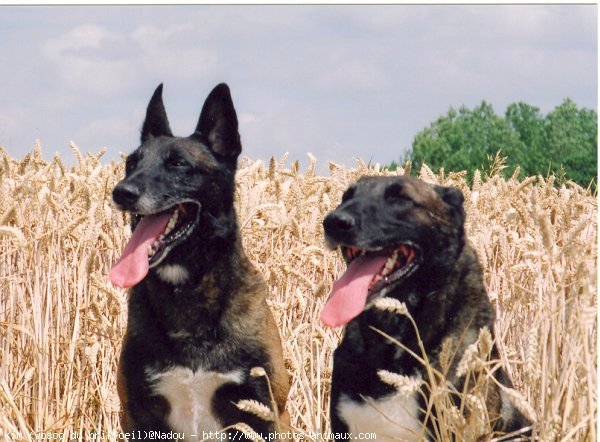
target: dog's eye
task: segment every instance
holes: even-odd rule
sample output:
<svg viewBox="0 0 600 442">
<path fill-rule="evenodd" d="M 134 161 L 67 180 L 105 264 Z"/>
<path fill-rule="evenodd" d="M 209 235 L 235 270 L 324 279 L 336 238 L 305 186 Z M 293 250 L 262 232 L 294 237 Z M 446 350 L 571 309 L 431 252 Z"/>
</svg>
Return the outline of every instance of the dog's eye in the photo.
<svg viewBox="0 0 600 442">
<path fill-rule="evenodd" d="M 344 193 L 342 197 L 342 203 L 343 203 L 349 200 L 353 197 L 355 192 L 355 188 L 353 187 L 349 187 Z"/>
<path fill-rule="evenodd" d="M 410 198 L 407 197 L 404 191 L 403 186 L 399 183 L 394 183 L 387 187 L 385 191 L 384 198 L 389 201 L 402 202 L 410 201 Z"/>
<path fill-rule="evenodd" d="M 136 156 L 130 156 L 126 158 L 125 169 L 126 174 L 130 173 L 136 168 L 138 160 Z"/>
<path fill-rule="evenodd" d="M 169 168 L 182 168 L 187 166 L 188 162 L 182 157 L 178 155 L 172 155 L 167 158 L 166 163 Z"/>
</svg>

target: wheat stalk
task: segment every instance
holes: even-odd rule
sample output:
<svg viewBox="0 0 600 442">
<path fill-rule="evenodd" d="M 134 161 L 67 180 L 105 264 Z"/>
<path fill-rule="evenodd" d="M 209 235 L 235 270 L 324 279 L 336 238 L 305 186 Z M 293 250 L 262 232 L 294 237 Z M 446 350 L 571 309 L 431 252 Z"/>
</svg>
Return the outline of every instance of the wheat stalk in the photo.
<svg viewBox="0 0 600 442">
<path fill-rule="evenodd" d="M 0 403 L 0 441 L 17 432 L 27 438 L 30 431 L 105 432 L 107 441 L 116 441 L 120 429 L 116 397 L 116 368 L 126 317 L 125 292 L 112 287 L 105 277 L 130 233 L 127 218 L 111 206 L 110 191 L 123 174 L 123 162 L 102 164 L 102 153 L 84 154 L 73 144 L 73 159 L 44 161 L 39 143 L 23 160 L 12 159 L 3 149 L 0 164 Z M 478 408 L 493 366 L 504 365 L 523 401 L 515 403 L 538 419 L 534 434 L 541 440 L 596 440 L 597 398 L 596 390 L 597 330 L 597 200 L 589 191 L 569 182 L 558 188 L 550 177 L 505 178 L 475 173 L 471 187 L 463 174 L 452 171 L 436 174 L 424 165 L 419 173 L 425 181 L 458 187 L 465 193 L 466 234 L 478 252 L 484 271 L 485 283 L 497 313 L 495 334 L 501 360 L 483 362 L 484 370 L 463 364 L 469 387 L 459 393 L 443 381 L 455 358 L 456 341 L 443 344 L 441 367 L 429 367 L 431 382 L 420 386 L 420 392 L 430 392 L 426 410 L 436 440 L 466 440 L 488 424 L 486 413 Z M 292 381 L 287 407 L 293 431 L 323 433 L 330 431 L 328 411 L 333 353 L 342 332 L 322 327 L 318 318 L 333 280 L 345 270 L 340 254 L 325 247 L 322 232 L 323 216 L 338 204 L 345 189 L 360 176 L 409 174 L 410 163 L 396 173 L 373 168 L 361 161 L 353 169 L 329 162 L 329 176 L 316 176 L 316 161 L 311 156 L 305 173 L 285 156 L 265 163 L 241 159 L 236 181 L 236 202 L 245 252 L 264 275 L 271 294 L 269 300 L 283 340 L 285 363 Z M 491 344 L 483 331 L 470 357 L 485 361 Z M 410 317 L 408 310 L 394 301 L 378 300 L 375 307 Z M 463 397 L 460 407 L 453 405 L 449 395 Z M 464 418 L 465 407 L 471 409 L 472 417 Z M 427 365 L 427 355 L 414 354 Z"/>
</svg>

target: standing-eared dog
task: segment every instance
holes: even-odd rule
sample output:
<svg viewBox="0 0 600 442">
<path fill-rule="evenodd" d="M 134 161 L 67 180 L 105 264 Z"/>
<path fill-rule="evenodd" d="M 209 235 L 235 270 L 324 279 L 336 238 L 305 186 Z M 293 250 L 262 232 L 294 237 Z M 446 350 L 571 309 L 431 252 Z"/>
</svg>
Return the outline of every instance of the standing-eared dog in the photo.
<svg viewBox="0 0 600 442">
<path fill-rule="evenodd" d="M 214 439 L 217 430 L 242 422 L 264 436 L 276 430 L 274 423 L 239 409 L 235 404 L 241 400 L 252 399 L 270 407 L 275 403 L 274 415 L 286 420 L 285 405 L 289 387 L 278 329 L 266 302 L 267 289 L 262 277 L 244 254 L 234 207 L 234 177 L 241 148 L 237 117 L 227 85 L 221 84 L 215 87 L 206 99 L 195 132 L 187 137 L 177 137 L 172 134 L 163 104 L 161 83 L 150 100 L 141 134 L 141 145 L 126 159 L 125 178 L 115 186 L 112 195 L 117 208 L 130 214 L 133 234 L 110 273 L 111 281 L 118 286 L 130 289 L 128 301 L 128 321 L 119 364 L 118 390 L 123 410 L 121 424 L 130 439 L 153 437 L 192 440 Z M 263 367 L 270 382 L 270 388 L 264 376 L 251 376 L 252 367 Z M 235 429 L 229 429 L 229 436 L 233 438 Z"/>
<path fill-rule="evenodd" d="M 322 322 L 329 327 L 346 325 L 342 339 L 334 354 L 330 409 L 332 433 L 339 435 L 377 432 L 377 440 L 433 440 L 432 417 L 425 418 L 426 402 L 421 393 L 398 394 L 395 388 L 383 382 L 377 374 L 380 369 L 406 376 L 418 382 L 428 380 L 426 367 L 411 354 L 422 356 L 415 329 L 407 316 L 373 307 L 378 298 L 392 298 L 403 303 L 414 320 L 431 366 L 440 371 L 440 350 L 446 338 L 452 338 L 454 355 L 446 378 L 460 390 L 465 380 L 457 371 L 457 366 L 466 348 L 477 341 L 480 329 L 486 327 L 493 333 L 494 311 L 486 293 L 480 264 L 474 250 L 465 240 L 463 194 L 459 189 L 432 185 L 411 177 L 362 177 L 344 193 L 341 204 L 324 218 L 325 239 L 330 248 L 340 247 L 348 269 L 335 283 L 321 315 Z M 506 394 L 492 380 L 489 384 L 486 404 L 495 435 L 513 433 L 515 437 L 528 437 L 531 425 L 509 400 Z M 501 368 L 493 374 L 499 383 L 510 388 L 510 380 Z M 490 354 L 494 360 L 499 356 L 494 346 Z M 400 342 L 402 346 L 383 336 L 380 332 Z"/>
</svg>

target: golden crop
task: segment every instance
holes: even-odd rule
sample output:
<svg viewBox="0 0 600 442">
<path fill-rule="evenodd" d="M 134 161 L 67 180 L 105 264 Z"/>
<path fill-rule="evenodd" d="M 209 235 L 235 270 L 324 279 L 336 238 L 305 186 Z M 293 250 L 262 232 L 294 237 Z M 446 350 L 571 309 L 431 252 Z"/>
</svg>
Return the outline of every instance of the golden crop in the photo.
<svg viewBox="0 0 600 442">
<path fill-rule="evenodd" d="M 4 151 L 0 164 L 0 440 L 31 440 L 45 433 L 88 440 L 97 435 L 108 441 L 117 440 L 119 403 L 115 385 L 116 366 L 126 317 L 126 292 L 112 286 L 106 275 L 130 233 L 127 217 L 113 208 L 110 191 L 123 174 L 123 163 L 101 164 L 99 155 L 83 155 L 73 146 L 78 165 L 67 168 L 58 157 L 46 163 L 37 148 L 23 160 L 11 159 Z M 497 311 L 496 334 L 503 364 L 516 385 L 510 392 L 521 409 L 537 419 L 539 440 L 596 440 L 597 293 L 596 288 L 597 242 L 597 201 L 591 193 L 572 183 L 557 188 L 553 178 L 504 179 L 497 174 L 483 179 L 477 172 L 470 187 L 461 173 L 434 174 L 424 166 L 419 176 L 426 181 L 459 187 L 464 192 L 468 235 L 485 267 L 485 282 Z M 322 328 L 317 318 L 335 276 L 344 268 L 338 253 L 325 249 L 321 226 L 324 215 L 339 203 L 343 189 L 363 174 L 388 174 L 359 162 L 353 170 L 330 163 L 330 176 L 317 176 L 315 159 L 304 172 L 296 162 L 289 166 L 284 158 L 269 164 L 243 159 L 237 174 L 237 203 L 239 223 L 247 254 L 262 272 L 272 292 L 269 302 L 279 325 L 292 384 L 288 405 L 294 431 L 321 433 L 329 430 L 327 409 L 332 354 L 341 331 Z M 466 418 L 457 407 L 444 402 L 443 384 L 429 386 L 437 392 L 438 438 L 445 441 L 453 432 L 461 440 L 474 440 L 485 431 L 487 424 L 477 386 L 490 378 L 480 374 L 490 337 L 481 331 L 479 345 L 461 362 L 476 380 L 475 387 L 464 395 L 463 406 L 471 412 Z M 400 389 L 417 388 L 395 373 L 381 372 L 379 377 Z"/>
</svg>

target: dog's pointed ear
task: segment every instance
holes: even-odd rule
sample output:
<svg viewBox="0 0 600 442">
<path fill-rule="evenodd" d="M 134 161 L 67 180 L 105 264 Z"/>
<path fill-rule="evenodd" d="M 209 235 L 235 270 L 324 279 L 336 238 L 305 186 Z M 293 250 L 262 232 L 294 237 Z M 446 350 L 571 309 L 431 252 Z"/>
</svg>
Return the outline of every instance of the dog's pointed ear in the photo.
<svg viewBox="0 0 600 442">
<path fill-rule="evenodd" d="M 464 196 L 461 190 L 453 187 L 439 186 L 435 186 L 436 191 L 446 203 L 456 208 L 461 208 L 463 204 L 464 200 Z"/>
<path fill-rule="evenodd" d="M 202 109 L 198 124 L 195 130 L 195 134 L 202 134 L 208 141 L 209 147 L 218 159 L 228 164 L 230 167 L 235 168 L 237 162 L 237 158 L 241 151 L 241 143 L 238 131 L 238 121 L 231 97 L 229 88 L 225 83 L 221 83 L 214 88 L 206 99 Z"/>
<path fill-rule="evenodd" d="M 451 209 L 455 216 L 455 222 L 459 225 L 463 225 L 466 217 L 464 207 L 463 205 L 464 201 L 464 197 L 463 192 L 459 189 L 452 187 L 439 186 L 435 185 L 434 189 L 441 197 L 444 202 L 449 205 Z"/>
<path fill-rule="evenodd" d="M 141 137 L 142 143 L 154 137 L 165 136 L 173 136 L 167 117 L 162 98 L 162 94 L 163 84 L 161 83 L 156 89 L 148 105 L 145 120 L 142 128 Z"/>
</svg>

